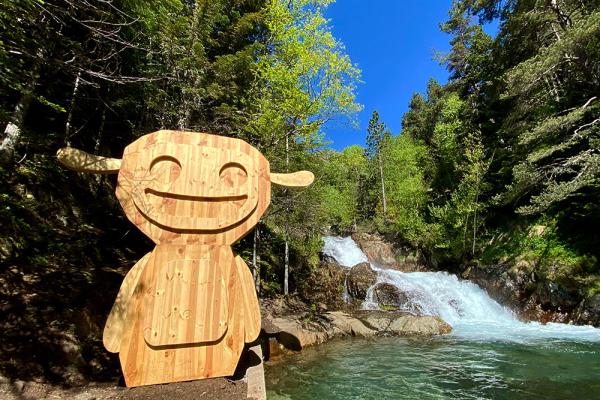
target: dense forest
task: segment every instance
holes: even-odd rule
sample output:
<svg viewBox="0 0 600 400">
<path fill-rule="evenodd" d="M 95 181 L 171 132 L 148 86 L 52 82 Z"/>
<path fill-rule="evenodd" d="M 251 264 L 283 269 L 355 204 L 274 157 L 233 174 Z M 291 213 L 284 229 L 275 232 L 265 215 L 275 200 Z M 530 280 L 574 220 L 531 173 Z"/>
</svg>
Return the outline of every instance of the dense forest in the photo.
<svg viewBox="0 0 600 400">
<path fill-rule="evenodd" d="M 355 102 L 354 88 L 360 74 L 329 30 L 322 11 L 329 1 L 271 1 L 249 0 L 215 1 L 29 1 L 10 2 L 0 13 L 2 34 L 0 119 L 4 128 L 0 146 L 4 187 L 2 197 L 3 261 L 10 265 L 57 263 L 57 257 L 79 240 L 86 247 L 91 231 L 113 223 L 125 228 L 119 210 L 110 201 L 113 180 L 74 175 L 56 164 L 55 150 L 67 144 L 95 154 L 120 157 L 125 146 L 139 136 L 160 129 L 176 129 L 214 133 L 242 138 L 257 147 L 269 158 L 272 170 L 317 169 L 322 163 L 319 150 L 325 143 L 319 128 L 332 119 L 352 119 L 359 107 Z M 291 261 L 315 266 L 320 242 L 320 229 L 327 217 L 321 212 L 321 194 L 317 188 L 301 193 L 282 191 L 275 194 L 270 212 L 249 239 L 255 243 L 277 241 L 277 259 L 285 259 L 285 274 Z M 280 271 L 262 270 L 265 291 L 289 291 Z M 104 202 L 105 212 L 95 209 L 94 213 L 110 215 L 108 223 L 93 224 L 92 220 L 107 219 L 89 214 L 71 219 L 80 207 L 94 207 L 93 202 Z M 89 196 L 64 206 L 74 210 L 49 211 L 57 197 L 73 194 Z M 252 265 L 279 266 L 255 249 Z M 78 234 L 57 239 L 56 229 L 72 229 L 76 224 Z M 78 183 L 86 187 L 83 193 L 75 188 Z M 45 200 L 30 192 L 40 191 Z M 141 239 L 133 233 L 132 243 Z"/>
<path fill-rule="evenodd" d="M 83 308 L 118 288 L 113 282 L 146 251 L 150 243 L 126 221 L 113 196 L 115 178 L 68 172 L 56 162 L 55 150 L 68 144 L 94 154 L 120 157 L 124 147 L 139 136 L 163 128 L 215 133 L 244 139 L 266 154 L 274 171 L 309 169 L 318 177 L 309 189 L 275 191 L 270 209 L 256 228 L 237 247 L 252 268 L 261 296 L 293 292 L 318 267 L 323 229 L 345 234 L 359 230 L 379 233 L 419 254 L 428 263 L 442 270 L 472 265 L 525 263 L 540 279 L 575 282 L 587 297 L 600 291 L 600 250 L 600 0 L 456 0 L 440 29 L 451 35 L 451 51 L 439 57 L 451 75 L 447 85 L 430 80 L 426 93 L 414 93 L 400 132 L 391 132 L 374 110 L 367 131 L 367 147 L 352 146 L 338 152 L 328 148 L 322 127 L 334 118 L 352 125 L 361 107 L 354 98 L 361 74 L 332 33 L 323 12 L 331 0 L 23 0 L 6 2 L 0 11 L 0 177 L 0 254 L 3 304 L 8 338 L 2 346 L 10 346 L 18 335 L 34 335 L 48 315 L 59 311 L 66 322 L 47 327 L 49 336 L 80 311 L 62 296 L 78 299 Z M 500 27 L 495 38 L 485 33 L 484 26 L 493 21 Z"/>
<path fill-rule="evenodd" d="M 328 213 L 341 229 L 350 229 L 357 222 L 420 250 L 430 262 L 442 268 L 456 270 L 457 265 L 480 264 L 504 264 L 506 269 L 521 262 L 541 280 L 570 283 L 589 297 L 600 290 L 599 248 L 600 204 L 600 50 L 600 1 L 505 1 L 463 0 L 454 2 L 447 21 L 440 28 L 451 35 L 451 51 L 440 58 L 450 72 L 450 80 L 445 86 L 430 80 L 426 93 L 415 93 L 402 122 L 402 133 L 392 134 L 374 111 L 368 129 L 367 148 L 349 147 L 342 152 L 329 154 L 330 162 L 326 171 Z M 484 26 L 493 21 L 499 24 L 499 32 L 494 38 L 485 33 Z"/>
</svg>

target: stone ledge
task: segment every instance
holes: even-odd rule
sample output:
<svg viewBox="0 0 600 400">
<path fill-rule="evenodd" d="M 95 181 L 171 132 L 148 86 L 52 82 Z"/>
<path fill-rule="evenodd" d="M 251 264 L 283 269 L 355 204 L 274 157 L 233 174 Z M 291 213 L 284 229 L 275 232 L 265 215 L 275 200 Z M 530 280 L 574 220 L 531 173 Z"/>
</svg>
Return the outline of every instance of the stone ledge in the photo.
<svg viewBox="0 0 600 400">
<path fill-rule="evenodd" d="M 352 314 L 340 311 L 335 311 L 315 315 L 301 320 L 294 316 L 264 317 L 263 322 L 263 330 L 264 338 L 268 343 L 268 358 L 278 357 L 287 351 L 299 351 L 306 347 L 317 345 L 334 338 L 354 336 L 361 337 L 386 336 L 408 336 L 412 335 L 427 336 L 446 334 L 452 331 L 451 326 L 438 317 L 428 316 L 416 316 L 398 312 L 366 311 L 359 311 Z"/>
</svg>

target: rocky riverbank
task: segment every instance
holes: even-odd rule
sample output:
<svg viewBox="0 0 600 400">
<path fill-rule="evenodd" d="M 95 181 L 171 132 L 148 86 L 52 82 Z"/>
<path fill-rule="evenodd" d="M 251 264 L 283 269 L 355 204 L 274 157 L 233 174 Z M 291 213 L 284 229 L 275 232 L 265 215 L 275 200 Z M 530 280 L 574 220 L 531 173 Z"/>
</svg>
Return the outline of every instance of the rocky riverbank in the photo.
<svg viewBox="0 0 600 400">
<path fill-rule="evenodd" d="M 600 327 L 600 292 L 588 297 L 576 282 L 557 282 L 544 279 L 536 274 L 535 269 L 529 262 L 517 262 L 513 264 L 502 264 L 482 266 L 471 266 L 464 268 L 461 276 L 474 282 L 485 289 L 491 297 L 502 304 L 506 304 L 518 312 L 519 316 L 523 319 L 544 322 L 551 322 L 570 323 L 580 325 L 589 325 Z"/>
<path fill-rule="evenodd" d="M 301 350 L 307 347 L 317 345 L 335 338 L 352 337 L 400 336 L 426 336 L 446 334 L 451 332 L 451 326 L 439 318 L 430 316 L 416 316 L 401 312 L 357 310 L 349 311 L 326 311 L 316 312 L 298 299 L 292 297 L 266 300 L 261 303 L 261 310 L 263 321 L 263 350 L 266 359 L 276 359 L 287 353 Z"/>
</svg>

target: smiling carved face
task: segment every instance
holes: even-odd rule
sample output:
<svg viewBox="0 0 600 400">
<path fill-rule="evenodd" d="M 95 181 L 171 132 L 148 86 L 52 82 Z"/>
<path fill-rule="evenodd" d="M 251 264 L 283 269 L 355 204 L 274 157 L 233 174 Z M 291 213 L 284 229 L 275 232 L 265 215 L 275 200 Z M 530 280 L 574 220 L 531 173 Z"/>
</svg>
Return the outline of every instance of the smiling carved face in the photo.
<svg viewBox="0 0 600 400">
<path fill-rule="evenodd" d="M 129 220 L 156 243 L 230 245 L 237 241 L 254 227 L 269 205 L 271 194 L 271 183 L 286 187 L 306 187 L 314 181 L 314 175 L 309 171 L 300 171 L 289 173 L 271 173 L 268 160 L 258 151 L 243 140 L 204 133 L 161 130 L 141 137 L 126 147 L 122 159 L 117 159 L 90 154 L 72 147 L 65 147 L 57 150 L 57 159 L 65 166 L 75 171 L 104 174 L 118 174 L 116 194 Z"/>
<path fill-rule="evenodd" d="M 171 131 L 159 131 L 143 136 L 125 148 L 119 173 L 116 194 L 128 218 L 156 243 L 166 242 L 185 243 L 194 242 L 232 244 L 253 227 L 269 205 L 270 197 L 269 163 L 260 152 L 242 140 L 202 133 Z"/>
</svg>

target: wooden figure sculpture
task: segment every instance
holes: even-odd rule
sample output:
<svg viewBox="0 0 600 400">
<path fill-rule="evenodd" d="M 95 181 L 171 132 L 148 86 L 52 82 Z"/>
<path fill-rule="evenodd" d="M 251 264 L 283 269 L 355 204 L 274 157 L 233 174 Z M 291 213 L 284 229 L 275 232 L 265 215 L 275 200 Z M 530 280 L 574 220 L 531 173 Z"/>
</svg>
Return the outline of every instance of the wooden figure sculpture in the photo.
<svg viewBox="0 0 600 400">
<path fill-rule="evenodd" d="M 270 201 L 272 183 L 287 186 L 307 186 L 314 180 L 313 174 L 307 171 L 285 174 L 270 173 L 268 160 L 257 150 L 242 140 L 202 133 L 163 130 L 143 136 L 126 147 L 121 160 L 95 156 L 72 148 L 59 149 L 57 156 L 61 163 L 73 170 L 96 173 L 118 173 L 116 195 L 129 220 L 156 243 L 156 247 L 135 264 L 125 277 L 104 328 L 103 343 L 109 352 L 118 352 L 127 387 L 233 375 L 245 343 L 251 343 L 258 337 L 261 325 L 260 312 L 252 275 L 241 257 L 233 255 L 231 245 L 251 230 L 265 211 Z"/>
</svg>

